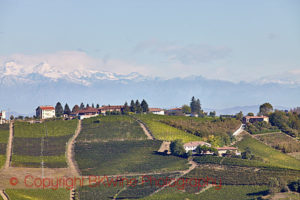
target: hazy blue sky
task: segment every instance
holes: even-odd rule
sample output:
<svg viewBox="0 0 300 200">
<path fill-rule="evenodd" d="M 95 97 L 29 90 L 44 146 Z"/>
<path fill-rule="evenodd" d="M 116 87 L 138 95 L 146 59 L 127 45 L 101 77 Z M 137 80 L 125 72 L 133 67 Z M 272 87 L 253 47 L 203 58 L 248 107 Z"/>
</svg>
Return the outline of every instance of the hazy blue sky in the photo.
<svg viewBox="0 0 300 200">
<path fill-rule="evenodd" d="M 72 52 L 76 56 L 76 51 L 82 52 L 84 56 L 99 61 L 97 68 L 122 73 L 136 71 L 146 75 L 168 77 L 199 75 L 209 78 L 237 81 L 243 80 L 250 81 L 269 76 L 274 78 L 284 75 L 292 79 L 300 76 L 300 0 L 261 0 L 237 1 L 223 0 L 218 1 L 208 0 L 133 0 L 85 1 L 25 0 L 21 1 L 11 0 L 0 0 L 0 57 L 12 59 L 15 54 L 26 56 L 37 56 L 47 54 L 54 56 L 63 52 Z M 116 61 L 108 66 L 104 66 L 111 61 Z M 135 67 L 127 67 L 131 65 Z"/>
</svg>

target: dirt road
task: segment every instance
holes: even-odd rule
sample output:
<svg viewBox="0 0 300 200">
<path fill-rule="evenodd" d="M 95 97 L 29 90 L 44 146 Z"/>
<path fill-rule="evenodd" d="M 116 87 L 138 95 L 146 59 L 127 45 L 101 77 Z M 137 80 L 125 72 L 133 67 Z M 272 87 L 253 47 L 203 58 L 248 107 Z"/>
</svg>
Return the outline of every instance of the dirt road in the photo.
<svg viewBox="0 0 300 200">
<path fill-rule="evenodd" d="M 74 149 L 74 145 L 75 141 L 79 134 L 81 130 L 81 120 L 79 120 L 78 123 L 77 128 L 74 135 L 73 136 L 69 141 L 67 147 L 66 153 L 67 161 L 68 166 L 70 170 L 73 175 L 79 177 L 80 173 L 79 168 L 78 170 L 77 164 L 75 160 Z"/>
</svg>

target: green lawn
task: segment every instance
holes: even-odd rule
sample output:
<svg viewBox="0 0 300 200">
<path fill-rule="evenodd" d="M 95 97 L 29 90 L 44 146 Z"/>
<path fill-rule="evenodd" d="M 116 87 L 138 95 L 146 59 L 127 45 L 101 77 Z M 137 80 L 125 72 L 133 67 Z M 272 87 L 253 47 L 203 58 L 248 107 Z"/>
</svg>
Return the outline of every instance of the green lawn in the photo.
<svg viewBox="0 0 300 200">
<path fill-rule="evenodd" d="M 53 189 L 7 189 L 5 191 L 11 200 L 69 200 L 70 198 L 70 191 L 65 189 L 51 190 Z"/>
<path fill-rule="evenodd" d="M 215 200 L 219 199 L 226 200 L 245 200 L 254 199 L 262 196 L 267 192 L 265 192 L 268 188 L 265 186 L 235 186 L 225 185 L 219 190 L 215 190 L 213 187 L 201 193 L 197 194 L 179 191 L 179 190 L 171 188 L 167 188 L 156 194 L 152 196 L 144 198 L 144 200 L 170 200 L 168 199 L 177 200 L 183 200 L 187 199 L 192 200 Z"/>
<path fill-rule="evenodd" d="M 164 172 L 184 169 L 188 168 L 187 160 L 182 158 L 176 157 L 171 155 L 167 156 L 156 154 L 156 152 L 159 148 L 161 144 L 161 141 L 144 140 L 146 141 L 113 141 L 109 142 L 87 143 L 75 143 L 75 158 L 83 175 L 101 175 L 118 174 L 131 173 L 154 172 Z"/>
<path fill-rule="evenodd" d="M 196 136 L 192 134 L 187 133 L 183 131 L 158 121 L 156 120 L 160 117 L 159 115 L 157 119 L 156 116 L 148 115 L 144 115 L 138 116 L 137 114 L 137 117 L 145 123 L 151 131 L 155 138 L 159 140 L 169 141 L 173 141 L 179 139 L 180 139 L 185 143 L 192 141 L 201 141 L 201 137 Z"/>
<path fill-rule="evenodd" d="M 243 139 L 236 144 L 236 145 L 240 150 L 244 150 L 248 147 L 253 154 L 263 159 L 264 161 L 265 162 L 274 166 L 287 168 L 300 170 L 300 161 L 290 156 L 280 152 L 272 148 L 253 138 L 249 135 L 244 135 Z"/>
<path fill-rule="evenodd" d="M 104 116 L 85 119 L 82 122 L 82 131 L 76 141 L 92 141 L 96 142 L 98 141 L 119 140 L 137 140 L 146 139 L 146 135 L 141 127 L 138 122 L 132 118 L 128 116 L 120 115 L 114 115 L 110 116 Z"/>
</svg>

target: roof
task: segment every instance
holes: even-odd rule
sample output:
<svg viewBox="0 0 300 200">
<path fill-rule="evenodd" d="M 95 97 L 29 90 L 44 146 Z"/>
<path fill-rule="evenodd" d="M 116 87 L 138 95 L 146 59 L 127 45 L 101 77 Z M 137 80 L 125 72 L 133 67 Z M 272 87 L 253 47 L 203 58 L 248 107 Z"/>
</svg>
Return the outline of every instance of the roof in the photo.
<svg viewBox="0 0 300 200">
<path fill-rule="evenodd" d="M 223 146 L 225 147 L 221 147 L 215 148 L 218 150 L 237 150 L 237 148 L 233 147 L 229 147 Z"/>
<path fill-rule="evenodd" d="M 77 111 L 77 113 L 87 113 L 96 112 L 96 113 L 100 111 L 96 108 L 88 107 L 89 108 L 85 108 Z"/>
<path fill-rule="evenodd" d="M 160 108 L 159 108 L 149 108 L 149 111 L 152 112 L 159 112 L 164 110 Z"/>
<path fill-rule="evenodd" d="M 119 109 L 124 108 L 124 105 L 109 105 L 107 106 L 103 106 L 98 109 L 104 110 L 107 109 Z"/>
<path fill-rule="evenodd" d="M 183 109 L 181 108 L 173 108 L 169 109 L 169 111 L 181 111 Z"/>
<path fill-rule="evenodd" d="M 182 146 L 187 147 L 192 147 L 202 145 L 200 146 L 205 145 L 211 145 L 209 143 L 202 141 L 195 141 L 193 142 L 186 143 Z"/>
<path fill-rule="evenodd" d="M 42 110 L 54 110 L 56 109 L 52 106 L 41 106 L 37 107 L 40 108 Z"/>
<path fill-rule="evenodd" d="M 266 116 L 245 116 L 245 118 L 250 119 L 254 119 L 265 118 L 269 118 Z"/>
</svg>

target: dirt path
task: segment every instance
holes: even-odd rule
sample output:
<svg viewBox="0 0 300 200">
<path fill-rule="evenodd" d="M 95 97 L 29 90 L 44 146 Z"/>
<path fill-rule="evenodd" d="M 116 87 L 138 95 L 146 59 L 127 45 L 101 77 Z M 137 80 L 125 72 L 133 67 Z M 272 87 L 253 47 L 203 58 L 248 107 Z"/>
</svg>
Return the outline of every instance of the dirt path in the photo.
<svg viewBox="0 0 300 200">
<path fill-rule="evenodd" d="M 80 173 L 80 172 L 77 166 L 74 156 L 74 145 L 75 141 L 79 134 L 81 130 L 81 120 L 79 120 L 78 123 L 77 128 L 74 135 L 73 136 L 69 141 L 67 147 L 66 155 L 67 159 L 67 163 L 70 170 L 73 175 L 79 177 Z"/>
<path fill-rule="evenodd" d="M 14 126 L 13 122 L 10 122 L 9 138 L 6 152 L 6 161 L 4 167 L 4 169 L 8 168 L 10 166 L 12 153 L 12 149 L 13 135 L 13 130 L 14 132 L 13 128 Z"/>
<path fill-rule="evenodd" d="M 0 190 L 0 197 L 4 198 L 2 199 L 5 200 L 9 200 L 9 199 L 4 190 Z"/>
<path fill-rule="evenodd" d="M 139 120 L 136 119 L 137 122 L 139 123 L 143 130 L 149 140 L 154 140 L 154 139 L 153 135 L 149 132 L 145 125 Z"/>
<path fill-rule="evenodd" d="M 148 196 L 151 196 L 159 192 L 165 188 L 172 184 L 177 180 L 190 172 L 197 167 L 197 163 L 195 163 L 195 162 L 191 160 L 192 161 L 188 161 L 190 162 L 188 163 L 192 165 L 189 167 L 190 168 L 184 171 L 182 171 L 183 173 L 181 175 L 177 177 L 169 183 L 170 184 L 165 185 Z"/>
<path fill-rule="evenodd" d="M 172 142 L 164 141 L 163 142 L 160 147 L 158 151 L 159 152 L 163 152 L 168 151 L 168 153 L 172 153 L 170 151 L 170 143 Z"/>
</svg>

